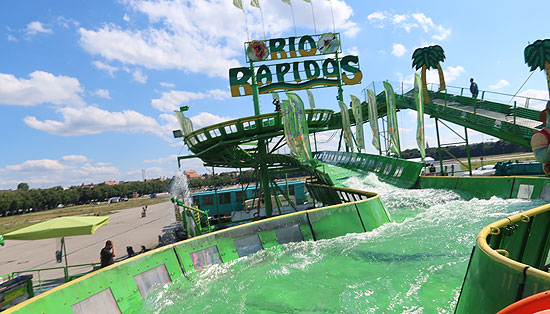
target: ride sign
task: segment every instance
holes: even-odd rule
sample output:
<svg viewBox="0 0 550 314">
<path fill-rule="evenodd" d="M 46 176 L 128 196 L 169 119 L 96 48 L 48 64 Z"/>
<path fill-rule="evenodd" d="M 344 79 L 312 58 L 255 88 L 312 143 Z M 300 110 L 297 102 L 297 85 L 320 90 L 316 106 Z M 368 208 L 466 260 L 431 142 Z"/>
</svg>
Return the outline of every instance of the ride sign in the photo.
<svg viewBox="0 0 550 314">
<path fill-rule="evenodd" d="M 337 53 L 340 49 L 339 33 L 328 33 L 320 35 L 270 39 L 267 44 L 263 41 L 257 40 L 247 43 L 245 47 L 247 59 L 251 66 L 229 69 L 229 77 L 232 97 L 252 95 L 252 87 L 255 82 L 258 86 L 259 94 L 282 90 L 298 90 L 311 88 L 315 86 L 321 86 L 326 87 L 344 85 L 353 85 L 361 82 L 362 74 L 359 68 L 359 60 L 357 56 L 349 55 L 339 58 Z M 255 63 L 287 59 L 309 57 L 307 60 L 272 64 L 263 64 L 257 67 L 252 66 Z M 310 57 L 334 54 L 336 56 L 322 59 L 314 59 Z"/>
</svg>

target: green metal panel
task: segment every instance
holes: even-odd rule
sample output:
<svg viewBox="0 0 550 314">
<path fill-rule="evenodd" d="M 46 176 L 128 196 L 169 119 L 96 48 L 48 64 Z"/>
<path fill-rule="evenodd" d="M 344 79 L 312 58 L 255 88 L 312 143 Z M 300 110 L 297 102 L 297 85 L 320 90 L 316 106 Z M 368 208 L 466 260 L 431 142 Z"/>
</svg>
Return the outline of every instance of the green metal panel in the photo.
<svg viewBox="0 0 550 314">
<path fill-rule="evenodd" d="M 355 205 L 353 204 L 344 204 L 340 205 L 335 205 L 319 209 L 315 209 L 308 212 L 308 217 L 312 227 L 314 235 L 316 239 L 328 239 L 344 235 L 350 233 L 360 233 L 365 231 Z"/>
<path fill-rule="evenodd" d="M 458 314 L 493 314 L 510 304 L 515 300 L 519 286 L 523 280 L 523 276 L 522 272 L 508 267 L 493 260 L 481 250 L 476 248 L 472 257 L 455 313 Z"/>
<path fill-rule="evenodd" d="M 16 313 L 73 313 L 71 306 L 109 287 L 121 311 L 126 312 L 142 303 L 141 296 L 133 277 L 157 266 L 164 264 L 170 276 L 172 281 L 182 277 L 182 272 L 178 262 L 174 251 L 170 246 L 156 251 L 140 255 L 135 259 L 130 259 L 124 262 L 115 264 L 102 270 L 80 278 L 70 282 L 56 289 L 47 292 L 29 300 L 30 302 L 24 307 L 14 307 Z"/>
<path fill-rule="evenodd" d="M 266 249 L 279 245 L 275 230 L 267 230 L 269 231 L 259 232 L 258 234 L 260 238 L 263 248 Z"/>
<path fill-rule="evenodd" d="M 315 155 L 321 162 L 335 165 L 352 171 L 345 171 L 332 167 L 325 167 L 324 171 L 330 176 L 333 182 L 341 182 L 351 176 L 356 176 L 361 174 L 374 172 L 378 176 L 380 180 L 390 183 L 402 188 L 410 188 L 416 185 L 423 165 L 419 163 L 396 158 L 362 153 L 334 152 L 319 152 Z M 398 168 L 402 168 L 400 175 L 396 177 L 396 172 Z M 335 160 L 330 156 L 338 156 Z M 386 168 L 389 164 L 392 168 Z"/>
<path fill-rule="evenodd" d="M 499 245 L 500 246 L 496 248 L 505 249 L 509 254 L 509 258 L 517 261 L 521 261 L 526 243 L 529 235 L 530 223 L 520 221 L 520 222 L 512 224 L 504 228 L 502 232 L 504 233 Z"/>
<path fill-rule="evenodd" d="M 450 189 L 454 190 L 457 186 L 458 177 L 449 177 L 429 176 L 421 176 L 419 180 L 419 187 L 422 189 L 426 189 L 430 188 L 435 189 Z"/>
<path fill-rule="evenodd" d="M 217 248 L 223 263 L 239 258 L 233 240 L 258 234 L 264 249 L 278 245 L 276 229 L 299 225 L 303 240 L 325 239 L 355 232 L 364 232 L 363 223 L 359 215 L 359 210 L 370 231 L 388 220 L 385 210 L 378 197 L 373 194 L 370 198 L 352 203 L 342 204 L 280 216 L 234 227 L 184 241 L 152 251 L 113 265 L 100 271 L 82 277 L 32 299 L 11 309 L 8 313 L 72 313 L 71 306 L 109 287 L 119 308 L 123 312 L 134 310 L 141 305 L 142 299 L 133 277 L 158 266 L 164 264 L 172 281 L 182 277 L 185 269 L 186 276 L 192 278 L 196 274 L 190 254 L 213 246 Z M 191 285 L 193 281 L 183 281 L 184 285 Z M 354 193 L 350 190 L 345 193 Z"/>
<path fill-rule="evenodd" d="M 390 218 L 384 206 L 379 197 L 375 197 L 365 202 L 359 202 L 355 204 L 360 217 L 364 225 L 365 231 L 371 231 L 377 228 L 386 222 L 390 222 Z"/>
<path fill-rule="evenodd" d="M 550 290 L 550 281 L 547 280 L 547 278 L 541 278 L 540 274 L 535 274 L 537 271 L 531 268 L 526 270 L 526 276 L 524 289 L 521 297 L 524 298 L 531 295 L 541 292 Z"/>
<path fill-rule="evenodd" d="M 525 252 L 521 261 L 522 263 L 533 266 L 533 267 L 542 268 L 545 264 L 548 253 L 550 241 L 549 237 L 550 225 L 549 223 L 550 219 L 550 212 L 544 212 L 531 218 L 530 234 L 529 234 L 525 248 Z"/>
<path fill-rule="evenodd" d="M 514 182 L 514 177 L 459 177 L 457 182 L 456 189 L 462 191 L 467 192 L 478 198 L 488 199 L 493 196 L 497 196 L 506 198 L 510 198 Z"/>
<path fill-rule="evenodd" d="M 532 185 L 533 189 L 530 199 L 536 199 L 540 198 L 543 187 L 550 186 L 550 180 L 542 177 L 538 178 L 534 177 L 516 177 L 512 193 L 512 198 L 518 198 L 518 193 L 521 185 L 528 185 L 526 186 Z"/>
</svg>

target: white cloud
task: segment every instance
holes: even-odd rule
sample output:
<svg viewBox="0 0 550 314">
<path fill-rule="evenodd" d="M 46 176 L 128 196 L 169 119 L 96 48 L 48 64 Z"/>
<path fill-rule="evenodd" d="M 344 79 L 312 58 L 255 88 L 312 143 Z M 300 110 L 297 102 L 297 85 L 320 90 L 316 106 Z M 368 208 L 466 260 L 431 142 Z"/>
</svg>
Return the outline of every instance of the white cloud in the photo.
<svg viewBox="0 0 550 314">
<path fill-rule="evenodd" d="M 463 74 L 467 72 L 465 70 L 462 66 L 458 66 L 452 67 L 453 66 L 449 66 L 445 68 L 444 67 L 443 71 L 446 84 L 454 81 L 458 78 Z M 427 83 L 430 83 L 439 84 L 439 75 L 437 70 L 435 69 L 431 69 L 433 70 L 427 71 L 426 77 L 427 79 Z"/>
<path fill-rule="evenodd" d="M 138 83 L 144 84 L 147 82 L 148 76 L 140 71 L 142 70 L 136 69 L 132 74 L 133 77 L 135 81 L 140 82 Z"/>
<path fill-rule="evenodd" d="M 359 50 L 357 46 L 354 46 L 349 49 L 348 50 L 348 54 L 359 56 Z"/>
<path fill-rule="evenodd" d="M 11 105 L 32 106 L 44 103 L 50 103 L 58 105 L 85 105 L 80 95 L 84 91 L 77 79 L 65 76 L 56 76 L 50 73 L 41 71 L 36 71 L 29 74 L 30 79 L 17 78 L 13 75 L 9 74 L 0 73 L 0 104 Z"/>
<path fill-rule="evenodd" d="M 65 155 L 67 156 L 63 156 L 60 160 L 64 163 L 72 163 L 70 164 L 79 163 L 83 163 L 89 160 L 88 159 L 86 156 L 80 155 Z"/>
<path fill-rule="evenodd" d="M 130 17 L 126 14 L 124 14 L 123 19 L 123 20 L 127 22 L 130 21 Z"/>
<path fill-rule="evenodd" d="M 495 89 L 499 89 L 510 85 L 508 81 L 504 80 L 500 80 L 500 81 L 493 85 L 490 85 L 489 88 L 494 90 Z"/>
<path fill-rule="evenodd" d="M 167 82 L 161 82 L 159 83 L 162 87 L 171 88 L 175 87 L 175 84 Z"/>
<path fill-rule="evenodd" d="M 67 186 L 93 182 L 97 183 L 113 179 L 121 175 L 120 171 L 115 167 L 107 163 L 96 162 L 82 155 L 67 155 L 57 159 L 46 159 L 28 160 L 18 164 L 8 165 L 4 168 L 0 168 L 1 177 L 0 178 L 0 188 L 14 188 L 19 182 L 26 182 L 32 187 L 49 187 L 57 185 Z"/>
<path fill-rule="evenodd" d="M 432 19 L 423 13 L 403 14 L 395 14 L 385 11 L 378 11 L 368 15 L 367 20 L 375 27 L 380 28 L 384 28 L 388 25 L 392 25 L 396 28 L 402 28 L 408 33 L 410 33 L 412 29 L 418 28 L 422 29 L 426 33 L 430 33 L 432 38 L 436 40 L 443 40 L 451 35 L 451 29 L 434 23 Z"/>
<path fill-rule="evenodd" d="M 201 92 L 179 91 L 174 90 L 167 92 L 163 92 L 161 98 L 152 100 L 151 105 L 155 108 L 161 111 L 170 113 L 174 110 L 178 109 L 181 105 L 185 105 L 189 102 L 194 100 L 205 99 L 210 98 L 218 100 L 222 100 L 231 97 L 228 91 L 218 89 L 214 89 L 206 92 Z"/>
<path fill-rule="evenodd" d="M 72 25 L 73 26 L 78 27 L 80 23 L 77 21 L 73 19 L 62 17 L 64 16 L 58 16 L 57 19 L 57 23 L 62 26 L 66 28 L 68 28 Z"/>
<path fill-rule="evenodd" d="M 391 54 L 396 56 L 399 57 L 403 56 L 406 52 L 406 48 L 401 44 L 393 44 L 392 46 L 393 50 L 392 50 Z"/>
<path fill-rule="evenodd" d="M 114 72 L 118 71 L 119 69 L 119 68 L 109 65 L 101 61 L 94 61 L 93 64 L 97 68 L 105 71 L 108 72 L 111 77 L 114 77 Z"/>
<path fill-rule="evenodd" d="M 126 2 L 131 9 L 146 16 L 150 20 L 146 29 L 127 29 L 115 24 L 106 24 L 96 30 L 83 28 L 79 29 L 81 46 L 91 54 L 98 55 L 107 60 L 114 60 L 130 65 L 142 66 L 151 69 L 180 69 L 191 72 L 227 78 L 227 69 L 238 66 L 243 58 L 242 48 L 243 42 L 247 41 L 242 11 L 234 7 L 231 1 L 222 0 L 204 1 L 150 1 L 137 0 Z M 293 26 L 289 6 L 279 1 L 264 1 L 262 5 L 263 9 L 265 27 L 271 37 L 281 36 L 285 32 L 290 32 Z M 338 31 L 349 37 L 355 37 L 361 28 L 351 20 L 353 9 L 343 1 L 332 1 L 334 16 L 334 23 Z M 318 31 L 332 31 L 331 3 L 324 1 L 318 1 L 314 3 Z M 293 5 L 297 27 L 312 28 L 311 7 L 308 3 L 296 1 Z M 259 38 L 263 37 L 259 10 L 245 6 L 252 38 Z"/>
<path fill-rule="evenodd" d="M 44 28 L 43 24 L 41 22 L 37 21 L 32 21 L 34 22 L 29 23 L 26 28 L 25 31 L 27 35 L 35 35 L 39 33 L 43 33 L 50 34 L 54 32 L 50 29 Z"/>
<path fill-rule="evenodd" d="M 97 134 L 108 131 L 116 131 L 134 133 L 148 133 L 158 135 L 164 138 L 167 138 L 171 130 L 167 130 L 163 127 L 154 119 L 132 110 L 125 110 L 121 112 L 111 112 L 92 106 L 87 106 L 76 109 L 70 107 L 58 108 L 57 111 L 62 117 L 62 121 L 48 120 L 41 121 L 31 115 L 24 118 L 24 122 L 30 127 L 51 134 L 61 136 L 77 136 L 93 134 Z"/>
<path fill-rule="evenodd" d="M 211 113 L 205 112 L 203 112 L 190 118 L 193 123 L 194 128 L 195 130 L 201 128 L 233 119 L 234 118 L 226 117 L 222 117 Z"/>
<path fill-rule="evenodd" d="M 65 167 L 57 160 L 45 159 L 39 160 L 33 160 L 25 161 L 24 163 L 15 165 L 6 165 L 5 170 L 16 172 L 45 172 L 61 170 Z"/>
<path fill-rule="evenodd" d="M 111 99 L 109 90 L 104 89 L 98 89 L 91 94 L 93 95 L 101 98 L 110 99 Z"/>
<path fill-rule="evenodd" d="M 161 157 L 154 159 L 148 160 L 144 160 L 144 163 L 151 163 L 160 164 L 169 163 L 173 163 L 177 160 L 177 156 L 176 154 L 165 157 Z"/>
<path fill-rule="evenodd" d="M 10 34 L 7 35 L 7 40 L 10 41 L 16 42 L 18 41 L 17 38 L 16 38 Z"/>
<path fill-rule="evenodd" d="M 461 66 L 447 66 L 443 71 L 445 82 L 447 85 L 452 82 L 459 78 L 462 74 L 466 73 L 465 69 Z M 395 74 L 399 81 L 404 83 L 404 89 L 407 90 L 411 89 L 414 84 L 414 74 L 411 74 L 405 77 L 402 73 L 398 72 Z M 428 84 L 434 84 L 439 85 L 439 75 L 437 70 L 433 69 L 426 72 L 426 80 Z"/>
<path fill-rule="evenodd" d="M 541 90 L 529 89 L 519 93 L 518 96 L 524 96 L 522 97 L 516 97 L 512 100 L 515 100 L 519 106 L 525 106 L 526 98 L 529 98 L 529 108 L 531 109 L 540 110 L 544 109 L 549 98 L 548 90 Z"/>
</svg>

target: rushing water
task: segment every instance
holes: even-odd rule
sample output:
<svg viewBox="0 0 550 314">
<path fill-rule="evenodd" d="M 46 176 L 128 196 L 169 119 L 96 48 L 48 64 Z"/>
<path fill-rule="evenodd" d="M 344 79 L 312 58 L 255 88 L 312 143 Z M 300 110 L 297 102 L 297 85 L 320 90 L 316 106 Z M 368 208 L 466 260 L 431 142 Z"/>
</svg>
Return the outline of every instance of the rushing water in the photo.
<svg viewBox="0 0 550 314">
<path fill-rule="evenodd" d="M 183 200 L 186 205 L 191 206 L 192 204 L 191 193 L 188 187 L 188 181 L 186 176 L 182 168 L 179 168 L 177 172 L 172 181 L 170 188 L 170 193 L 171 195 Z"/>
<path fill-rule="evenodd" d="M 365 177 L 353 177 L 344 182 L 346 186 L 357 189 L 378 192 L 392 217 L 392 221 L 371 232 L 343 236 L 335 239 L 294 243 L 277 247 L 228 263 L 213 266 L 194 277 L 192 281 L 183 279 L 150 296 L 140 311 L 144 313 L 379 313 L 453 313 L 476 235 L 486 225 L 503 217 L 541 205 L 541 201 L 505 200 L 494 197 L 489 200 L 481 200 L 445 190 L 409 190 L 399 189 L 381 182 L 373 174 Z"/>
</svg>

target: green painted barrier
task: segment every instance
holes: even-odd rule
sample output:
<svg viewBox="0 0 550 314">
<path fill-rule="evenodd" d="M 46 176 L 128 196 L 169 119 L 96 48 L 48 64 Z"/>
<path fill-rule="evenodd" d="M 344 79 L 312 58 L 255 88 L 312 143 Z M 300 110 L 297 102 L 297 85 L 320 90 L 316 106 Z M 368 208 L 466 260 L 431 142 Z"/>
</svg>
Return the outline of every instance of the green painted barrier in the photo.
<svg viewBox="0 0 550 314">
<path fill-rule="evenodd" d="M 488 199 L 495 196 L 506 198 L 510 198 L 515 177 L 458 177 L 456 190 L 467 192 L 478 198 Z"/>
<path fill-rule="evenodd" d="M 419 181 L 419 187 L 422 189 L 430 188 L 437 189 L 451 189 L 466 192 L 474 197 L 482 199 L 488 199 L 494 196 L 505 198 L 509 198 L 513 196 L 512 192 L 515 185 L 515 181 L 517 177 L 452 177 L 427 176 L 422 176 Z M 542 180 L 539 184 L 543 184 Z"/>
<path fill-rule="evenodd" d="M 411 188 L 416 185 L 423 166 L 422 163 L 414 162 L 402 159 L 384 156 L 361 153 L 338 152 L 324 151 L 315 153 L 315 158 L 318 160 L 328 164 L 334 165 L 355 171 L 361 173 L 374 173 L 378 176 L 380 180 L 397 186 L 403 188 Z M 335 180 L 331 175 L 331 170 L 326 171 L 332 179 Z"/>
<path fill-rule="evenodd" d="M 514 215 L 491 224 L 483 229 L 477 237 L 476 246 L 471 258 L 455 313 L 461 314 L 472 313 L 494 313 L 515 302 L 530 295 L 550 289 L 550 275 L 547 271 L 543 271 L 550 247 L 550 227 L 548 223 L 550 219 L 550 204 Z"/>
<path fill-rule="evenodd" d="M 308 214 L 309 219 L 316 239 L 329 239 L 344 235 L 348 233 L 360 233 L 365 231 L 355 204 L 348 204 L 344 205 L 335 205 L 310 211 Z"/>
<path fill-rule="evenodd" d="M 448 176 L 450 177 L 427 176 L 421 176 L 419 180 L 419 187 L 422 189 L 429 189 L 427 188 L 436 189 L 448 189 L 455 190 L 457 186 L 458 177 L 454 177 Z"/>
<path fill-rule="evenodd" d="M 390 219 L 377 194 L 350 189 L 309 184 L 308 189 L 319 192 L 329 188 L 333 189 L 339 199 L 340 204 L 280 216 L 234 227 L 196 237 L 142 254 L 81 277 L 8 309 L 5 313 L 123 313 L 133 310 L 141 305 L 144 299 L 159 287 L 183 277 L 191 279 L 206 266 L 225 262 L 285 243 L 330 238 L 353 232 L 361 232 L 374 229 Z M 183 280 L 183 285 L 192 285 L 192 281 Z"/>
<path fill-rule="evenodd" d="M 544 177 L 516 177 L 513 188 L 512 193 L 512 198 L 533 199 L 543 198 L 547 201 L 550 201 L 550 180 Z"/>
</svg>

